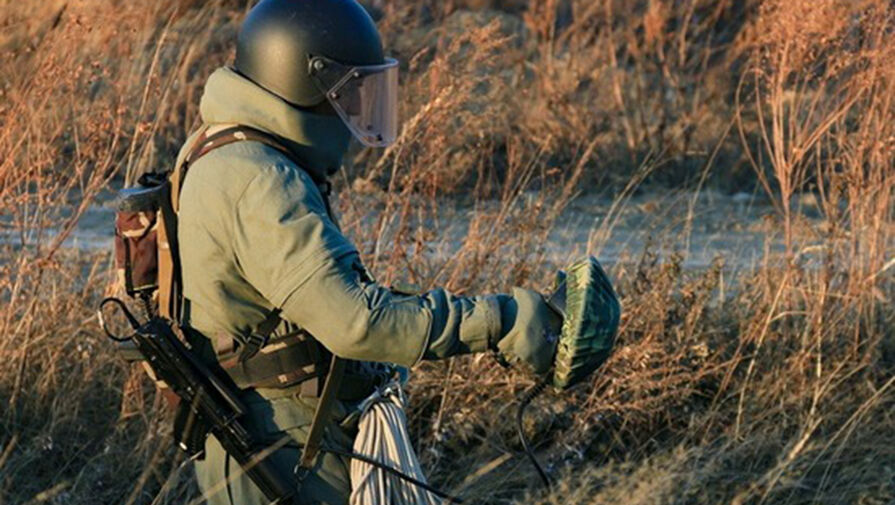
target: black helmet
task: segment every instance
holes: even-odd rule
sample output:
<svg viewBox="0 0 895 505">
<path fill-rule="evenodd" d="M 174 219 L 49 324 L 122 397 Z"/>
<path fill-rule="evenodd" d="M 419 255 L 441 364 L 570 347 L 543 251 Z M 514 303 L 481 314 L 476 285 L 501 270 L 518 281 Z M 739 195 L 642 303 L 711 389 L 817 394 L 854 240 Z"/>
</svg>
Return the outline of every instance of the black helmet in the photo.
<svg viewBox="0 0 895 505">
<path fill-rule="evenodd" d="M 354 0 L 261 0 L 249 13 L 239 32 L 235 65 L 237 71 L 257 84 L 292 104 L 304 108 L 315 107 L 327 100 L 356 137 L 366 145 L 381 146 L 393 142 L 397 128 L 397 61 L 384 57 L 380 36 L 374 22 L 364 8 Z"/>
</svg>

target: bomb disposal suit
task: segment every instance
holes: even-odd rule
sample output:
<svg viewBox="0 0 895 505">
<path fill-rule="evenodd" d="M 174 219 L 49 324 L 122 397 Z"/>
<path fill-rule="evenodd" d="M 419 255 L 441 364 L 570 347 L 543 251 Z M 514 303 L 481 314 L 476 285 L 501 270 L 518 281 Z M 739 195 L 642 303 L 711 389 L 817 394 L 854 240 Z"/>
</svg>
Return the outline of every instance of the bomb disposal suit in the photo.
<svg viewBox="0 0 895 505">
<path fill-rule="evenodd" d="M 239 33 L 235 64 L 216 70 L 208 79 L 200 105 L 203 126 L 186 141 L 177 163 L 184 168 L 172 186 L 179 252 L 173 252 L 182 285 L 176 319 L 192 330 L 190 346 L 206 362 L 222 369 L 237 388 L 253 438 L 274 446 L 266 460 L 302 487 L 295 498 L 301 504 L 347 504 L 350 498 L 349 461 L 337 450 L 350 451 L 357 431 L 357 405 L 393 376 L 396 364 L 408 368 L 421 361 L 491 350 L 540 374 L 551 368 L 564 318 L 537 292 L 516 288 L 511 293 L 465 297 L 438 288 L 418 296 L 399 293 L 376 283 L 359 259 L 358 250 L 341 232 L 328 203 L 328 177 L 338 169 L 351 137 L 370 147 L 387 145 L 397 137 L 397 61 L 385 57 L 376 26 L 356 0 L 262 0 L 251 10 Z M 210 504 L 258 505 L 270 502 L 214 437 L 206 438 L 204 458 L 196 463 L 199 485 Z M 301 479 L 294 476 L 322 397 L 329 399 L 324 384 L 335 355 L 347 363 L 329 409 L 319 409 L 327 422 L 322 444 L 334 451 L 317 452 Z"/>
</svg>

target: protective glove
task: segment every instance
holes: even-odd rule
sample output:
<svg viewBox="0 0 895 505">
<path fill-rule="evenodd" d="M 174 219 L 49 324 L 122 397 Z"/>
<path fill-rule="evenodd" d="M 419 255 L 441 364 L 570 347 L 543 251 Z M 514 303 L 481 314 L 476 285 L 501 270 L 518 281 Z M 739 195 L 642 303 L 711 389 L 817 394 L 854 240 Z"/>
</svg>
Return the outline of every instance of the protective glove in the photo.
<svg viewBox="0 0 895 505">
<path fill-rule="evenodd" d="M 536 374 L 541 375 L 547 373 L 552 365 L 562 324 L 562 317 L 547 304 L 543 296 L 537 292 L 515 287 L 511 297 L 506 297 L 501 300 L 501 332 L 497 341 L 491 343 L 491 347 L 496 350 L 501 357 L 511 364 L 520 364 L 531 369 Z"/>
</svg>

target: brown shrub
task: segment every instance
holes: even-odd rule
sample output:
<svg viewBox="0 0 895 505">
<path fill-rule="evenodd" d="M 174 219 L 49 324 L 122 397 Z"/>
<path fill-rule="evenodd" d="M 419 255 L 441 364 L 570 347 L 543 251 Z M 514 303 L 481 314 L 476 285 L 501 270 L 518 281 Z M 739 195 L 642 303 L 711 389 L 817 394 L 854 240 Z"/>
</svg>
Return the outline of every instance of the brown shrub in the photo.
<svg viewBox="0 0 895 505">
<path fill-rule="evenodd" d="M 609 264 L 625 308 L 618 350 L 594 381 L 562 397 L 547 394 L 534 403 L 525 426 L 559 483 L 551 494 L 539 491 L 512 431 L 513 400 L 533 382 L 478 356 L 420 365 L 411 384 L 411 428 L 424 462 L 438 485 L 491 503 L 888 503 L 895 499 L 893 280 L 894 147 L 892 8 L 884 0 L 788 2 L 568 0 L 516 2 L 379 2 L 384 38 L 404 61 L 403 133 L 397 144 L 383 152 L 357 151 L 338 182 L 344 225 L 380 281 L 473 292 L 523 285 L 546 289 L 552 270 L 579 253 L 603 251 L 636 194 L 653 181 L 693 190 L 681 228 L 663 228 L 652 245 L 638 244 Z M 92 308 L 109 283 L 107 254 L 70 247 L 72 231 L 98 197 L 144 170 L 166 166 L 192 126 L 204 76 L 231 57 L 233 35 L 248 5 L 244 2 L 0 2 L 0 292 L 0 422 L 0 503 L 184 503 L 196 494 L 168 441 L 167 414 L 141 373 L 120 363 L 100 336 Z M 688 234 L 704 219 L 693 210 L 706 184 L 738 191 L 761 187 L 776 210 L 765 226 L 767 249 L 759 264 L 745 267 L 726 257 L 705 268 L 688 267 L 677 232 Z M 558 253 L 550 244 L 571 214 L 568 205 L 583 191 L 616 193 L 583 242 Z M 816 203 L 817 218 L 801 208 L 807 194 Z"/>
</svg>

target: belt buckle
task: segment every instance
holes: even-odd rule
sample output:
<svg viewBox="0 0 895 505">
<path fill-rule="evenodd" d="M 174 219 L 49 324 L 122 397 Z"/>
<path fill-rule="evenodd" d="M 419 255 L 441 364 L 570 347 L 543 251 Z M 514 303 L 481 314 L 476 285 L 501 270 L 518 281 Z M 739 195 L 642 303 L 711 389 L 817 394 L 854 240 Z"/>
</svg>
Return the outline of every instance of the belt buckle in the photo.
<svg viewBox="0 0 895 505">
<path fill-rule="evenodd" d="M 243 345 L 243 348 L 239 356 L 239 361 L 243 363 L 255 356 L 267 343 L 269 337 L 260 335 L 256 333 L 252 333 L 248 337 Z"/>
</svg>

